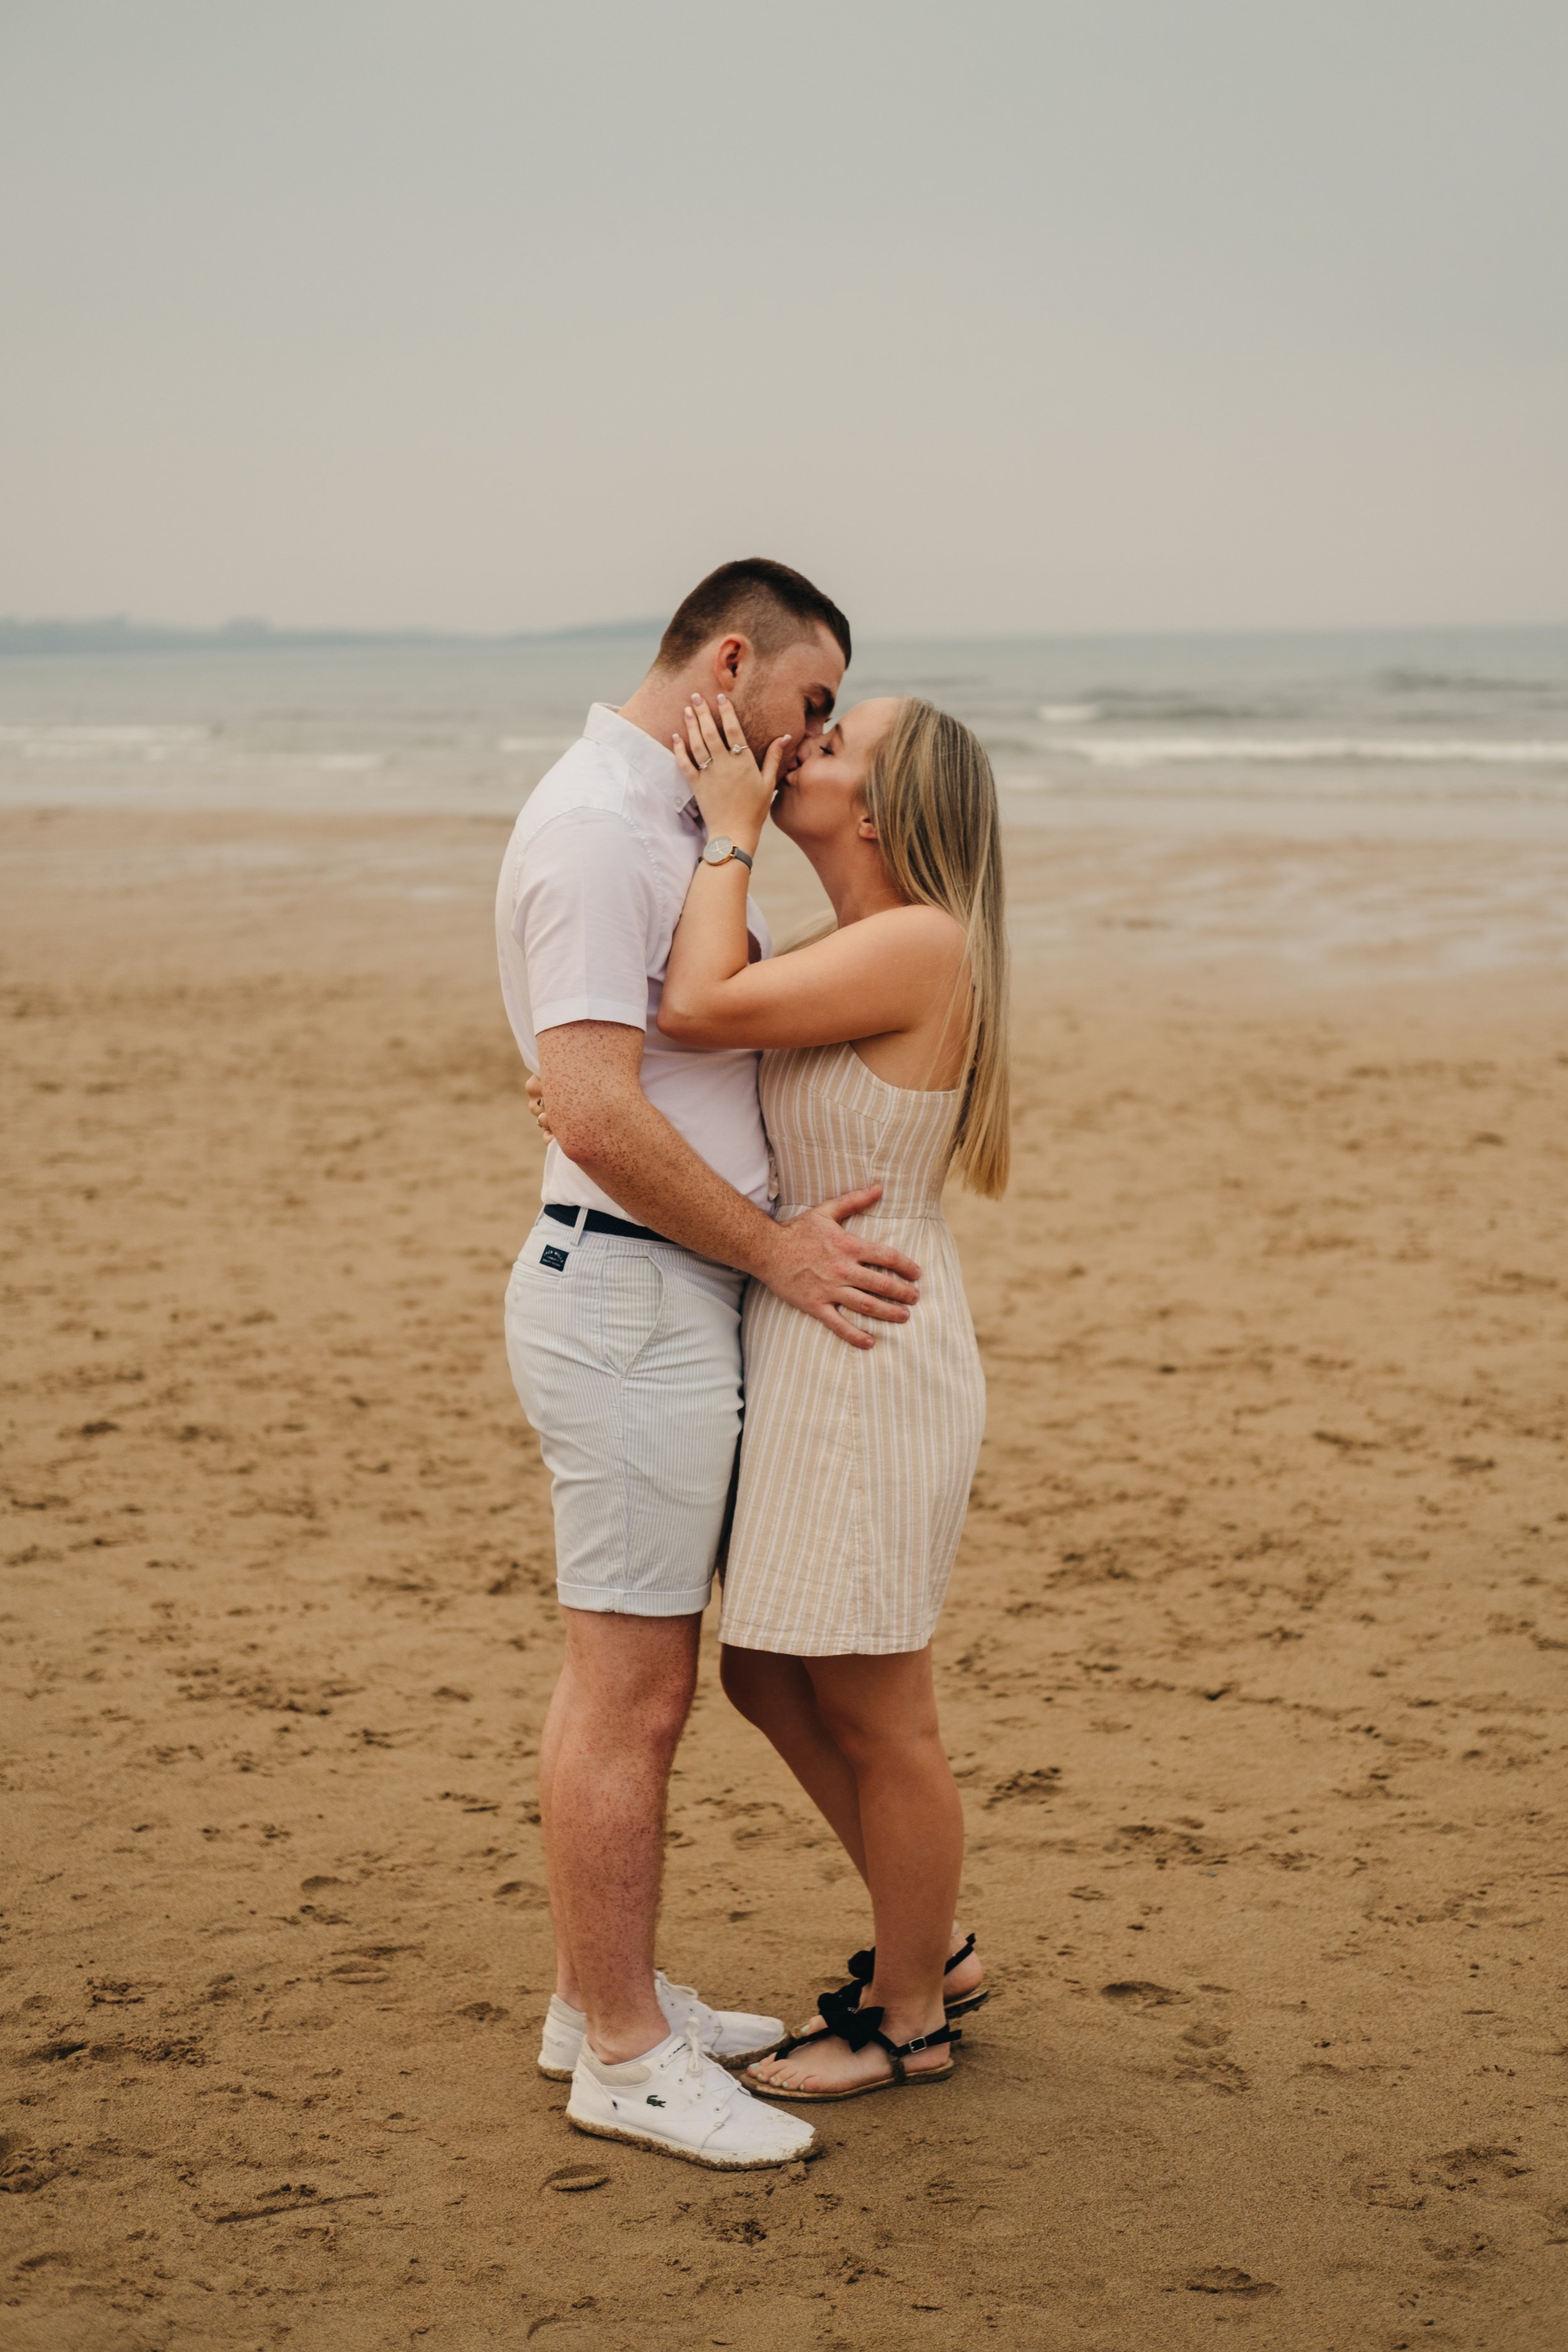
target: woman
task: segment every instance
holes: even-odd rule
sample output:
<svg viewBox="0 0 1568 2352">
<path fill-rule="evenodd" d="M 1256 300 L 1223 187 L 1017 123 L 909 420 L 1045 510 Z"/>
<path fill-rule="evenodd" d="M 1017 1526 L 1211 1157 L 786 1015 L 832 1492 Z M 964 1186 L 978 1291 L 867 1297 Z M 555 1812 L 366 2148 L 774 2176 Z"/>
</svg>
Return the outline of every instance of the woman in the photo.
<svg viewBox="0 0 1568 2352">
<path fill-rule="evenodd" d="M 760 1092 L 784 1213 L 853 1185 L 879 1180 L 885 1190 L 869 1226 L 921 1262 L 921 1301 L 906 1325 L 878 1325 L 875 1349 L 854 1350 L 753 1284 L 744 1307 L 747 1421 L 721 1615 L 722 1679 L 733 1704 L 764 1732 L 823 1812 L 868 1884 L 876 1944 L 805 2033 L 746 2072 L 752 2088 L 789 2100 L 836 2098 L 952 2076 L 955 2016 L 983 2000 L 979 1958 L 953 1925 L 963 1846 L 961 1805 L 939 1733 L 929 1650 L 959 1538 L 984 1423 L 984 1387 L 953 1241 L 941 1213 L 942 1183 L 953 1159 L 973 1188 L 999 1194 L 1007 1176 L 1006 979 L 998 816 L 989 761 L 970 730 L 918 699 L 866 701 L 849 712 L 773 793 L 784 741 L 757 768 L 732 709 L 693 701 L 675 752 L 709 826 L 709 848 L 691 885 L 664 982 L 660 1029 L 696 1047 L 763 1047 Z M 791 955 L 748 963 L 746 872 L 771 806 L 774 822 L 810 858 L 832 905 L 837 927 Z"/>
</svg>

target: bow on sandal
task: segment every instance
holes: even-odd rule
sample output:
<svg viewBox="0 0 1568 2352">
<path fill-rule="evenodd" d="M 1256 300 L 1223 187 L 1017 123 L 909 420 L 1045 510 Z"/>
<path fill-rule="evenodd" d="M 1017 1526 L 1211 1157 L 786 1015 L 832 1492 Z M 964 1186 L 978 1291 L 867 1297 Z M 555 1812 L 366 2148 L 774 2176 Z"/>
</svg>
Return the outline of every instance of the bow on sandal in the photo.
<svg viewBox="0 0 1568 2352">
<path fill-rule="evenodd" d="M 857 1983 L 841 1993 L 826 1994 L 818 2005 L 826 2023 L 815 2032 L 784 2039 L 773 2056 L 784 2059 L 801 2048 L 835 2037 L 842 2039 L 855 2053 L 875 2042 L 891 2060 L 891 2073 L 872 2081 L 838 2089 L 802 2090 L 762 2079 L 748 2068 L 745 2079 L 748 2087 L 759 2095 L 796 2104 L 841 2100 L 897 2086 L 913 2086 L 949 2080 L 957 2071 L 951 2056 L 940 2066 L 909 2071 L 903 2062 L 919 2053 L 946 2045 L 955 2047 L 962 2040 L 962 2030 L 947 2024 L 900 2046 L 882 2032 L 883 2008 L 861 2008 L 847 1995 L 860 1989 Z"/>
<path fill-rule="evenodd" d="M 858 2008 L 863 1990 L 873 1979 L 875 1969 L 875 1948 L 855 1952 L 848 1959 L 849 1980 L 832 1998 L 847 2001 L 851 2010 Z M 944 2000 L 944 2011 L 949 2023 L 975 2011 L 991 1998 L 990 1989 L 982 1987 L 965 1995 Z M 944 1976 L 951 1973 L 973 1954 L 976 1944 L 973 1932 L 944 1964 Z M 828 2014 L 825 2005 L 819 2002 L 818 2012 L 825 2017 Z"/>
</svg>

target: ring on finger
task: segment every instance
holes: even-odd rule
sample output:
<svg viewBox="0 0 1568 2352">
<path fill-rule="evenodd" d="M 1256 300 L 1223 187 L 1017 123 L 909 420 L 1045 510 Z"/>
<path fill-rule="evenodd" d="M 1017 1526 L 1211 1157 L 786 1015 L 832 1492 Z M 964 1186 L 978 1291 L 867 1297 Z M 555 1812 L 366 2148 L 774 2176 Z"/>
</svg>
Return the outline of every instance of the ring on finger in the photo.
<svg viewBox="0 0 1568 2352">
<path fill-rule="evenodd" d="M 710 754 L 710 757 L 701 761 L 697 763 L 700 772 L 705 772 L 712 763 L 712 759 Z"/>
</svg>

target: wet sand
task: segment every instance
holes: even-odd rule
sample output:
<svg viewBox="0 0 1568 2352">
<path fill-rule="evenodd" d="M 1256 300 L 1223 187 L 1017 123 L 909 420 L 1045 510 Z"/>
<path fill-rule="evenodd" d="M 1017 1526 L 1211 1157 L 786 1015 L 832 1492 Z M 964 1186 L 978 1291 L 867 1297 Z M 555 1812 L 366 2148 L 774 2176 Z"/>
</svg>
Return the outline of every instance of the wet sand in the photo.
<svg viewBox="0 0 1568 2352">
<path fill-rule="evenodd" d="M 971 2025 L 955 2084 L 826 2109 L 819 2162 L 734 2180 L 574 2136 L 532 2062 L 549 1975 L 533 1759 L 556 1651 L 547 1494 L 500 1349 L 500 1296 L 537 1196 L 537 1152 L 492 973 L 488 901 L 504 827 L 489 821 L 18 814 L 0 819 L 5 1031 L 5 1879 L 0 2336 L 16 2352 L 481 2345 L 567 2352 L 1203 2346 L 1232 2331 L 1271 2352 L 1560 2352 L 1568 2298 L 1562 1784 L 1568 1633 L 1568 1485 L 1563 1475 L 1568 1052 L 1546 950 L 1468 974 L 1395 951 L 1334 967 L 1170 929 L 1169 872 L 1088 832 L 1019 840 L 1018 877 L 1038 909 L 1019 984 L 1019 1160 L 1005 1203 L 953 1202 L 992 1391 L 989 1433 L 938 1656 L 972 1839 L 966 1900 L 998 1997 Z M 712 1998 L 800 2015 L 868 1931 L 853 1877 L 762 1741 L 725 1708 L 710 1654 L 672 1793 L 665 1964 Z M 1476 866 L 1454 845 L 1365 849 L 1358 881 L 1402 904 L 1469 887 Z M 1234 845 L 1236 900 L 1278 905 L 1279 851 Z M 1296 845 L 1292 869 L 1331 895 L 1343 851 Z M 776 860 L 770 887 L 787 919 L 800 885 Z"/>
</svg>

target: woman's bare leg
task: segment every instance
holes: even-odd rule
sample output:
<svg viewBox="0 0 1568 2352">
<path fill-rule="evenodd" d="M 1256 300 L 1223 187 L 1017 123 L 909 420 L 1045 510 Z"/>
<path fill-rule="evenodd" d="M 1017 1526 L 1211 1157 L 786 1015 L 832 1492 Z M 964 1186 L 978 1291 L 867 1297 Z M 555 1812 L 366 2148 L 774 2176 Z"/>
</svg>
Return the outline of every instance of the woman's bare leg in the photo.
<svg viewBox="0 0 1568 2352">
<path fill-rule="evenodd" d="M 858 1784 L 852 1765 L 826 1726 L 806 1662 L 791 1655 L 724 1646 L 721 1654 L 721 1682 L 736 1710 L 763 1732 L 837 1834 L 862 1879 L 867 1875 L 860 1822 Z M 978 1953 L 972 1953 L 944 1979 L 944 1992 L 958 1999 L 978 1990 L 984 1979 Z M 963 1930 L 953 1921 L 944 1958 L 964 1941 Z M 815 2014 L 798 2030 L 808 2032 L 821 2026 L 820 2014 Z"/>
<path fill-rule="evenodd" d="M 939 2029 L 944 2023 L 943 1982 L 963 1860 L 963 1829 L 961 1802 L 941 1738 L 928 1649 L 892 1656 L 814 1658 L 805 1662 L 824 1726 L 854 1772 L 875 1927 L 878 1969 L 862 2003 L 884 2011 L 883 2032 L 900 2044 Z M 857 2054 L 835 2037 L 788 2058 L 762 2062 L 753 2071 L 763 2079 L 800 2088 L 841 2089 L 888 2073 L 889 2058 L 875 2043 Z M 950 2053 L 940 2045 L 924 2063 L 942 2066 Z"/>
<path fill-rule="evenodd" d="M 725 1645 L 721 1652 L 721 1685 L 740 1714 L 763 1731 L 833 1830 L 863 1880 L 866 1875 L 866 1857 L 860 1824 L 858 1786 L 853 1768 L 826 1726 L 806 1663 L 796 1657 Z"/>
</svg>

